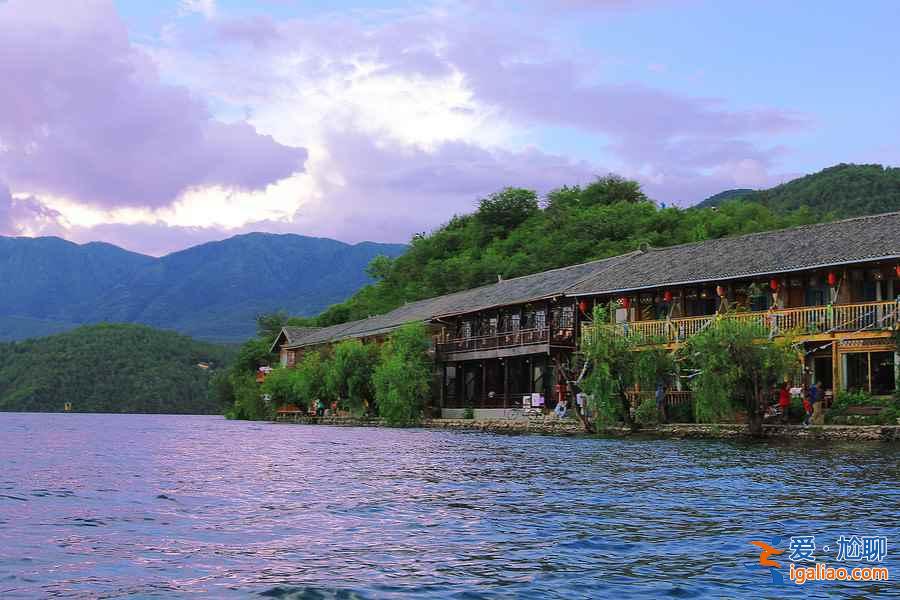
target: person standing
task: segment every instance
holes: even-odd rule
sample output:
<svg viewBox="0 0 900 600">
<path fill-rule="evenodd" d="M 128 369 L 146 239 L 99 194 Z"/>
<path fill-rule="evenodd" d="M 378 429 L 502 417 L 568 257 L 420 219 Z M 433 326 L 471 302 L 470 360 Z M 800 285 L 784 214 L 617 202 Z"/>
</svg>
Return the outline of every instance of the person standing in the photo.
<svg viewBox="0 0 900 600">
<path fill-rule="evenodd" d="M 788 415 L 790 404 L 790 392 L 787 382 L 782 382 L 779 391 L 779 397 L 778 401 L 782 414 L 782 421 L 784 424 L 788 424 Z"/>
<path fill-rule="evenodd" d="M 657 385 L 655 396 L 659 422 L 662 423 L 667 423 L 666 405 L 665 401 L 666 393 L 665 385 L 661 380 Z"/>
<path fill-rule="evenodd" d="M 815 425 L 824 425 L 824 392 L 822 382 L 818 381 L 810 388 L 810 402 L 812 405 L 812 423 Z"/>
<path fill-rule="evenodd" d="M 809 387 L 809 388 L 804 385 L 803 396 L 803 406 L 805 414 L 803 421 L 804 426 L 809 426 L 813 411 L 812 397 L 815 386 Z"/>
</svg>

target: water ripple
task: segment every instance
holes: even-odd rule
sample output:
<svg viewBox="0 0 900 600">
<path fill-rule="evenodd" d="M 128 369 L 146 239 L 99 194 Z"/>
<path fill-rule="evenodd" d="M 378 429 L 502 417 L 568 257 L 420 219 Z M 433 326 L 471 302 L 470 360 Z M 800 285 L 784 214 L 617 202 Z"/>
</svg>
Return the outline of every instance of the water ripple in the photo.
<svg viewBox="0 0 900 600">
<path fill-rule="evenodd" d="M 311 427 L 232 422 L 212 417 L 0 414 L 0 598 L 247 597 L 294 599 L 443 598 L 668 598 L 869 597 L 898 593 L 897 585 L 817 584 L 802 588 L 774 588 L 767 573 L 757 570 L 750 540 L 810 533 L 826 541 L 847 533 L 878 533 L 889 536 L 889 553 L 898 539 L 897 513 L 900 502 L 896 445 L 833 445 L 554 438 L 431 431 Z M 895 551 L 887 566 L 900 573 Z"/>
</svg>

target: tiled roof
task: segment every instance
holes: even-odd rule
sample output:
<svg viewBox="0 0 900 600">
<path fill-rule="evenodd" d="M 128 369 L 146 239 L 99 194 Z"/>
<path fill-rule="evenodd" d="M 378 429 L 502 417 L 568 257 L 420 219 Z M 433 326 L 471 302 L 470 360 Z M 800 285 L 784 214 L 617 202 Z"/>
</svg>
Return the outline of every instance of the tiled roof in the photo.
<svg viewBox="0 0 900 600">
<path fill-rule="evenodd" d="M 884 214 L 713 240 L 646 251 L 634 254 L 614 268 L 593 275 L 567 291 L 569 295 L 599 294 L 629 291 L 659 286 L 709 282 L 738 278 L 769 275 L 806 269 L 900 257 L 900 212 Z"/>
<path fill-rule="evenodd" d="M 320 329 L 304 337 L 296 346 L 306 346 L 386 333 L 406 323 L 475 312 L 486 309 L 566 295 L 570 296 L 625 292 L 653 287 L 717 281 L 735 278 L 768 275 L 798 270 L 874 260 L 900 258 L 900 212 L 871 216 L 656 249 L 650 249 L 510 279 L 464 291 L 409 303 L 386 314 Z"/>
<path fill-rule="evenodd" d="M 271 351 L 275 352 L 277 348 L 281 343 L 283 338 L 285 346 L 293 346 L 299 344 L 304 338 L 313 333 L 319 331 L 320 328 L 314 327 L 284 326 L 272 344 Z"/>
</svg>

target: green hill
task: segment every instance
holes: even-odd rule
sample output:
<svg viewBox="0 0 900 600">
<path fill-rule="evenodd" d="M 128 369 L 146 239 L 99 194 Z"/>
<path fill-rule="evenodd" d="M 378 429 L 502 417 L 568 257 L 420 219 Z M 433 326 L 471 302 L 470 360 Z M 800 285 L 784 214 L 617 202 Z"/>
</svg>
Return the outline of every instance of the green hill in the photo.
<svg viewBox="0 0 900 600">
<path fill-rule="evenodd" d="M 850 164 L 840 164 L 825 169 L 817 173 L 798 178 L 773 188 L 737 194 L 742 201 L 760 203 L 775 212 L 782 213 L 806 207 L 815 214 L 835 218 L 852 217 L 900 210 L 900 168 L 885 167 L 875 164 L 862 165 Z M 699 204 L 700 208 L 719 205 L 728 200 L 734 199 L 734 192 L 745 192 L 745 190 L 731 190 L 708 198 Z"/>
<path fill-rule="evenodd" d="M 71 402 L 75 411 L 82 412 L 207 414 L 221 412 L 221 408 L 208 394 L 209 377 L 228 365 L 235 352 L 232 348 L 199 342 L 173 332 L 162 331 L 139 325 L 93 325 L 45 338 L 0 344 L 0 411 L 61 411 L 66 402 Z"/>
<path fill-rule="evenodd" d="M 786 227 L 816 221 L 820 217 L 806 209 L 777 213 L 760 204 L 738 200 L 727 203 L 720 209 L 660 207 L 645 196 L 638 183 L 610 175 L 585 186 L 563 187 L 541 198 L 531 189 L 509 188 L 481 200 L 475 213 L 457 216 L 430 234 L 414 238 L 407 252 L 395 259 L 379 258 L 368 269 L 379 281 L 364 287 L 347 301 L 331 307 L 314 321 L 317 325 L 328 325 L 382 313 L 408 302 L 494 282 L 500 277 L 509 278 L 637 250 L 643 244 L 658 247 Z"/>
<path fill-rule="evenodd" d="M 283 310 L 299 315 L 313 315 L 344 299 L 371 280 L 365 271 L 368 264 L 377 255 L 396 256 L 404 251 L 405 245 L 365 243 L 352 245 L 329 239 L 300 236 L 256 233 L 200 245 L 156 259 L 102 243 L 76 244 L 57 238 L 0 238 L 0 340 L 21 339 L 67 330 L 77 325 L 105 322 L 139 323 L 177 331 L 201 339 L 220 341 L 243 341 L 254 334 L 257 314 Z"/>
<path fill-rule="evenodd" d="M 696 206 L 703 207 L 707 207 L 718 206 L 724 202 L 741 198 L 755 193 L 755 190 L 746 188 L 740 188 L 723 191 L 711 196 L 700 203 Z"/>
<path fill-rule="evenodd" d="M 495 282 L 498 277 L 508 278 L 633 251 L 643 244 L 659 247 L 863 215 L 900 210 L 900 169 L 871 165 L 851 165 L 841 164 L 767 190 L 736 189 L 719 193 L 693 208 L 661 207 L 645 197 L 638 183 L 614 176 L 604 177 L 587 186 L 563 187 L 540 199 L 534 191 L 512 187 L 482 200 L 476 213 L 459 216 L 427 235 L 415 237 L 406 253 L 393 260 L 379 258 L 369 269 L 379 280 L 358 290 L 349 300 L 331 307 L 312 322 L 323 326 L 382 313 L 410 301 Z"/>
</svg>

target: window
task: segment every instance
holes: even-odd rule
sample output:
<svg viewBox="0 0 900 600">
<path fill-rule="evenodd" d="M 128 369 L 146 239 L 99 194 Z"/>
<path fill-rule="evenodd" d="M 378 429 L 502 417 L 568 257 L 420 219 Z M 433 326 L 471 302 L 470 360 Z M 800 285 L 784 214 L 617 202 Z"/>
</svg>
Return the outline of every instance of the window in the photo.
<svg viewBox="0 0 900 600">
<path fill-rule="evenodd" d="M 445 405 L 448 407 L 455 407 L 457 400 L 457 369 L 455 365 L 447 365 L 445 368 Z"/>
<path fill-rule="evenodd" d="M 871 392 L 876 395 L 890 395 L 895 391 L 896 387 L 895 377 L 896 375 L 895 356 L 893 352 L 874 352 L 869 354 L 871 369 Z"/>
<path fill-rule="evenodd" d="M 846 377 L 845 388 L 849 390 L 860 390 L 869 391 L 868 353 L 849 353 L 845 355 L 846 373 Z"/>
<path fill-rule="evenodd" d="M 846 378 L 844 388 L 848 390 L 858 390 L 867 391 L 875 395 L 889 395 L 895 392 L 896 386 L 896 374 L 895 353 L 889 352 L 858 352 L 844 354 Z"/>
</svg>

